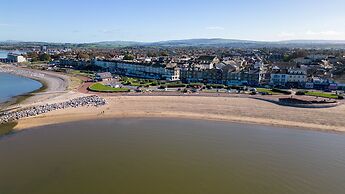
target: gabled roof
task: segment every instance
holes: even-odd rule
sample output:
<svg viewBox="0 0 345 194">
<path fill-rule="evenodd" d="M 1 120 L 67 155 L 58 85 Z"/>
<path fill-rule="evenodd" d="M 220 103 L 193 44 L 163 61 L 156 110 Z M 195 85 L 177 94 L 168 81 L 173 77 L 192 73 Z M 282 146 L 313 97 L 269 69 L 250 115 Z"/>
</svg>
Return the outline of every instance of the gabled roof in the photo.
<svg viewBox="0 0 345 194">
<path fill-rule="evenodd" d="M 197 61 L 208 62 L 210 63 L 214 61 L 213 60 L 217 57 L 216 56 L 212 56 L 204 55 L 202 56 L 200 56 L 197 60 Z"/>
<path fill-rule="evenodd" d="M 105 72 L 103 73 L 97 73 L 96 76 L 102 78 L 100 79 L 111 78 L 112 76 L 113 75 L 109 72 Z"/>
</svg>

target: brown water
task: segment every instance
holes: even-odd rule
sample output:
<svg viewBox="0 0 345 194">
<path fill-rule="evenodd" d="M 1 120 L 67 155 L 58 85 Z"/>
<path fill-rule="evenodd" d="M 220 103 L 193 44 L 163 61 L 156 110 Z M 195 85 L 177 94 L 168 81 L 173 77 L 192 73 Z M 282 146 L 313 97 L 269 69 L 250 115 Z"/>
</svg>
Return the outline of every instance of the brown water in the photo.
<svg viewBox="0 0 345 194">
<path fill-rule="evenodd" d="M 216 122 L 154 119 L 152 120 L 137 119 L 93 121 L 64 124 L 34 129 L 0 138 L 0 194 L 101 194 L 105 193 L 132 194 L 210 194 L 249 193 L 261 194 L 278 193 L 325 194 L 323 193 L 341 194 L 345 193 L 345 135 L 298 130 Z"/>
</svg>

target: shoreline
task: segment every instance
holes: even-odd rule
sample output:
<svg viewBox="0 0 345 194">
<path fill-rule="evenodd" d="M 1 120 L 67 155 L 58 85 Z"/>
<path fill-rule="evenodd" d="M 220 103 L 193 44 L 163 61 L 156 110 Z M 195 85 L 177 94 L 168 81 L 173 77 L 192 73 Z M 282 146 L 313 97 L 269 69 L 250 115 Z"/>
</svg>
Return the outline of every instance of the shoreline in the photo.
<svg viewBox="0 0 345 194">
<path fill-rule="evenodd" d="M 98 121 L 114 119 L 169 119 L 186 120 L 205 121 L 222 122 L 232 124 L 254 125 L 263 126 L 281 128 L 297 129 L 302 130 L 319 132 L 332 133 L 338 133 L 345 134 L 345 129 L 331 126 L 325 126 L 314 124 L 308 124 L 298 123 L 280 120 L 262 120 L 248 117 L 248 118 L 243 117 L 227 118 L 223 118 L 215 116 L 204 117 L 203 115 L 193 114 L 188 115 L 172 114 L 151 114 L 153 115 L 140 114 L 124 115 L 120 114 L 118 115 L 106 116 L 102 117 L 88 116 L 82 116 L 77 119 L 68 120 L 64 117 L 58 117 L 45 123 L 40 124 L 36 125 L 31 125 L 23 127 L 26 123 L 15 122 L 15 123 L 12 122 L 8 124 L 13 124 L 12 132 L 19 132 L 35 128 L 42 127 L 48 127 L 54 125 L 64 124 L 77 122 L 92 121 Z M 42 116 L 41 118 L 37 117 L 37 118 L 41 119 L 46 116 Z"/>
<path fill-rule="evenodd" d="M 196 110 L 194 111 L 184 111 L 183 108 L 177 111 L 156 110 L 158 111 L 140 109 L 129 111 L 112 112 L 115 107 L 111 105 L 107 105 L 104 107 L 96 107 L 98 108 L 91 107 L 74 109 L 70 108 L 63 110 L 59 110 L 51 112 L 38 116 L 25 118 L 17 121 L 15 125 L 13 125 L 13 132 L 16 132 L 32 128 L 59 124 L 73 122 L 80 122 L 88 120 L 120 119 L 135 118 L 141 118 L 145 119 L 150 118 L 184 119 L 217 121 L 233 123 L 257 125 L 270 126 L 285 128 L 295 128 L 305 130 L 338 133 L 345 133 L 345 125 L 322 124 L 313 122 L 307 123 L 302 120 L 297 121 L 280 119 L 273 119 L 265 116 L 257 118 L 252 116 L 232 115 L 213 113 L 209 113 Z M 255 99 L 237 98 L 246 101 L 251 100 L 260 101 Z M 193 99 L 196 97 L 189 97 L 187 96 L 183 98 L 187 98 Z M 199 97 L 202 98 L 218 98 L 216 97 Z M 136 96 L 137 100 L 140 101 L 141 97 Z M 177 98 L 175 97 L 167 97 L 170 98 Z M 122 96 L 117 97 L 121 98 Z"/>
<path fill-rule="evenodd" d="M 70 122 L 75 122 L 87 120 L 110 119 L 137 118 L 168 118 L 218 121 L 236 123 L 264 125 L 269 126 L 298 128 L 307 130 L 333 132 L 345 132 L 345 105 L 342 103 L 335 107 L 331 107 L 322 109 L 308 108 L 300 108 L 283 106 L 248 96 L 199 95 L 144 95 L 132 94 L 112 95 L 99 93 L 99 96 L 105 98 L 108 104 L 103 107 L 91 107 L 87 108 L 83 107 L 75 109 L 70 108 L 62 110 L 58 110 L 41 115 L 22 119 L 19 120 L 13 130 L 18 131 L 24 130 L 30 128 Z M 69 88 L 71 84 L 71 77 L 66 75 L 5 65 L 0 67 L 6 67 L 19 72 L 23 71 L 40 75 L 44 75 L 40 78 L 33 76 L 27 77 L 45 83 L 46 88 L 35 91 L 25 97 L 22 101 L 8 107 L 7 110 L 13 110 L 38 105 L 59 103 L 74 98 L 91 95 L 93 93 L 83 93 L 79 91 L 71 91 Z M 25 73 L 23 77 L 31 74 Z"/>
<path fill-rule="evenodd" d="M 49 99 L 51 99 L 59 96 L 60 94 L 68 92 L 69 80 L 68 76 L 63 75 L 52 72 L 48 72 L 32 69 L 14 66 L 5 64 L 0 66 L 0 72 L 11 74 L 17 76 L 23 77 L 37 81 L 43 85 L 40 88 L 31 92 L 16 96 L 12 97 L 9 101 L 3 103 L 3 111 L 14 109 L 22 108 L 22 107 L 34 105 L 35 103 L 44 102 Z"/>
<path fill-rule="evenodd" d="M 327 129 L 323 127 L 317 129 L 317 125 L 303 126 L 298 126 L 297 123 L 293 124 L 282 124 L 278 121 L 256 122 L 255 119 L 251 120 L 247 120 L 244 118 L 237 120 L 226 119 L 216 118 L 202 118 L 198 116 L 192 117 L 189 114 L 186 118 L 186 115 L 173 116 L 165 115 L 141 115 L 122 115 L 107 117 L 87 117 L 87 116 L 73 120 L 68 121 L 52 123 L 44 123 L 40 125 L 27 126 L 26 128 L 21 128 L 23 123 L 19 124 L 18 121 L 14 122 L 7 123 L 4 127 L 0 125 L 0 130 L 8 130 L 6 133 L 0 134 L 0 139 L 5 136 L 27 131 L 28 130 L 53 126 L 64 124 L 70 124 L 89 121 L 106 121 L 114 119 L 121 119 L 126 120 L 126 119 L 149 120 L 155 120 L 159 119 L 166 120 L 177 120 L 196 121 L 194 122 L 202 121 L 219 122 L 231 125 L 231 124 L 242 125 L 249 125 L 255 127 L 271 127 L 284 130 L 297 130 L 313 132 L 317 132 L 329 134 L 329 133 L 342 135 L 345 134 L 345 129 L 340 130 L 338 129 L 332 129 L 331 127 Z"/>
<path fill-rule="evenodd" d="M 19 131 L 31 128 L 71 122 L 81 122 L 87 120 L 110 119 L 141 118 L 168 118 L 218 121 L 235 123 L 252 124 L 281 127 L 289 127 L 315 131 L 332 132 L 345 132 L 345 121 L 338 120 L 338 124 L 335 120 L 330 120 L 333 111 L 340 112 L 344 112 L 345 106 L 343 106 L 327 109 L 319 109 L 319 113 L 315 113 L 315 109 L 303 109 L 303 111 L 308 111 L 308 116 L 304 118 L 299 109 L 288 107 L 284 107 L 266 102 L 262 102 L 258 100 L 241 98 L 191 97 L 128 97 L 118 96 L 120 97 L 106 97 L 108 104 L 103 107 L 97 107 L 60 110 L 52 112 L 39 116 L 19 120 L 14 130 Z M 273 115 L 278 111 L 289 112 L 285 115 Z M 212 101 L 213 106 L 224 107 L 220 108 L 211 107 L 207 105 L 207 101 Z M 254 110 L 245 112 L 246 108 L 254 105 Z M 214 104 L 220 101 L 228 101 L 225 107 L 222 103 Z M 314 121 L 304 122 L 313 117 L 315 117 Z M 237 111 L 229 111 L 229 108 L 239 109 Z M 150 106 L 150 104 L 154 104 L 158 106 Z M 240 105 L 245 105 L 248 107 L 241 107 Z M 329 116 L 322 118 L 324 114 Z M 337 117 L 342 118 L 343 114 Z"/>
<path fill-rule="evenodd" d="M 42 79 L 37 79 L 29 78 L 27 79 L 31 79 L 40 82 L 42 86 L 39 88 L 33 91 L 29 92 L 19 95 L 11 97 L 10 99 L 2 103 L 0 103 L 0 113 L 7 111 L 12 106 L 14 106 L 23 102 L 36 94 L 43 92 L 48 88 L 48 84 Z M 17 76 L 23 77 L 25 76 L 15 75 Z M 12 74 L 14 75 L 16 74 Z M 26 78 L 28 77 L 24 77 Z"/>
</svg>

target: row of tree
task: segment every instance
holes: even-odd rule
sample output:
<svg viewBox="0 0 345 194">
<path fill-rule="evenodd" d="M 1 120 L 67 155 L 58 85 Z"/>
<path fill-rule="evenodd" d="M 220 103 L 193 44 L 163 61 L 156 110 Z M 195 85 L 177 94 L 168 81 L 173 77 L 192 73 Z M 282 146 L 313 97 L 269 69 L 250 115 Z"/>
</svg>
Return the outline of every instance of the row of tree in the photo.
<svg viewBox="0 0 345 194">
<path fill-rule="evenodd" d="M 43 61 L 51 61 L 51 59 L 52 59 L 50 55 L 46 53 L 38 53 L 34 52 L 30 52 L 28 53 L 27 54 L 27 58 L 30 58 L 32 62 Z"/>
</svg>

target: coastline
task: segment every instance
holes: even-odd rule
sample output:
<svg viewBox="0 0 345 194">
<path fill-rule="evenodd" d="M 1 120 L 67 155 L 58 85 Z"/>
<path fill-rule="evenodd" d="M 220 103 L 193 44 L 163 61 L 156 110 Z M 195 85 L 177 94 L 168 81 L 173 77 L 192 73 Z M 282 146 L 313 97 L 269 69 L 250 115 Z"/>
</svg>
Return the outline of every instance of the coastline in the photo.
<svg viewBox="0 0 345 194">
<path fill-rule="evenodd" d="M 3 111 L 10 109 L 16 109 L 35 104 L 35 103 L 44 102 L 49 99 L 51 99 L 60 95 L 67 92 L 67 88 L 69 84 L 69 80 L 68 76 L 62 75 L 55 73 L 51 72 L 47 72 L 31 69 L 13 66 L 14 65 L 0 65 L 0 71 L 6 73 L 27 78 L 38 81 L 42 84 L 42 87 L 34 91 L 28 93 L 13 97 L 3 105 L 5 106 Z"/>
<path fill-rule="evenodd" d="M 267 102 L 246 98 L 203 97 L 196 97 L 156 96 L 152 97 L 146 96 L 118 96 L 116 97 L 105 97 L 108 103 L 107 105 L 100 107 L 95 107 L 60 110 L 48 113 L 40 116 L 20 120 L 13 130 L 20 131 L 29 128 L 52 125 L 62 123 L 83 121 L 87 120 L 110 119 L 135 118 L 173 118 L 182 119 L 205 120 L 220 121 L 249 124 L 254 124 L 272 126 L 298 128 L 317 131 L 336 132 L 345 132 L 345 121 L 342 119 L 345 114 L 345 106 L 341 106 L 328 109 L 303 109 L 303 111 L 297 108 L 284 107 Z M 335 118 L 333 114 L 339 114 Z"/>
<path fill-rule="evenodd" d="M 9 107 L 14 106 L 23 102 L 34 95 L 45 91 L 48 87 L 47 83 L 42 79 L 38 79 L 28 78 L 39 82 L 43 85 L 41 87 L 33 91 L 16 96 L 11 97 L 10 99 L 2 103 L 0 103 L 0 113 L 5 111 L 8 110 Z M 16 75 L 19 76 L 21 75 Z"/>
<path fill-rule="evenodd" d="M 125 95 L 111 95 L 99 93 L 99 95 L 107 100 L 108 104 L 101 107 L 91 107 L 71 108 L 50 112 L 38 116 L 20 119 L 14 127 L 14 131 L 19 131 L 31 128 L 69 122 L 75 122 L 87 120 L 108 119 L 135 118 L 170 118 L 221 121 L 238 123 L 253 124 L 272 126 L 298 128 L 317 131 L 338 132 L 345 132 L 345 106 L 343 103 L 339 106 L 321 109 L 309 108 L 300 108 L 283 106 L 270 102 L 245 96 L 213 96 L 181 95 Z M 70 99 L 91 95 L 91 94 L 70 89 L 71 83 L 71 77 L 66 75 L 52 72 L 47 72 L 10 66 L 11 70 L 18 70 L 17 73 L 23 71 L 45 75 L 40 78 L 33 76 L 27 78 L 39 79 L 40 82 L 45 84 L 45 88 L 32 92 L 32 94 L 26 96 L 15 104 L 8 107 L 8 109 L 13 110 L 43 104 L 47 104 L 63 102 Z M 22 74 L 21 76 L 26 77 L 31 74 Z"/>
</svg>

